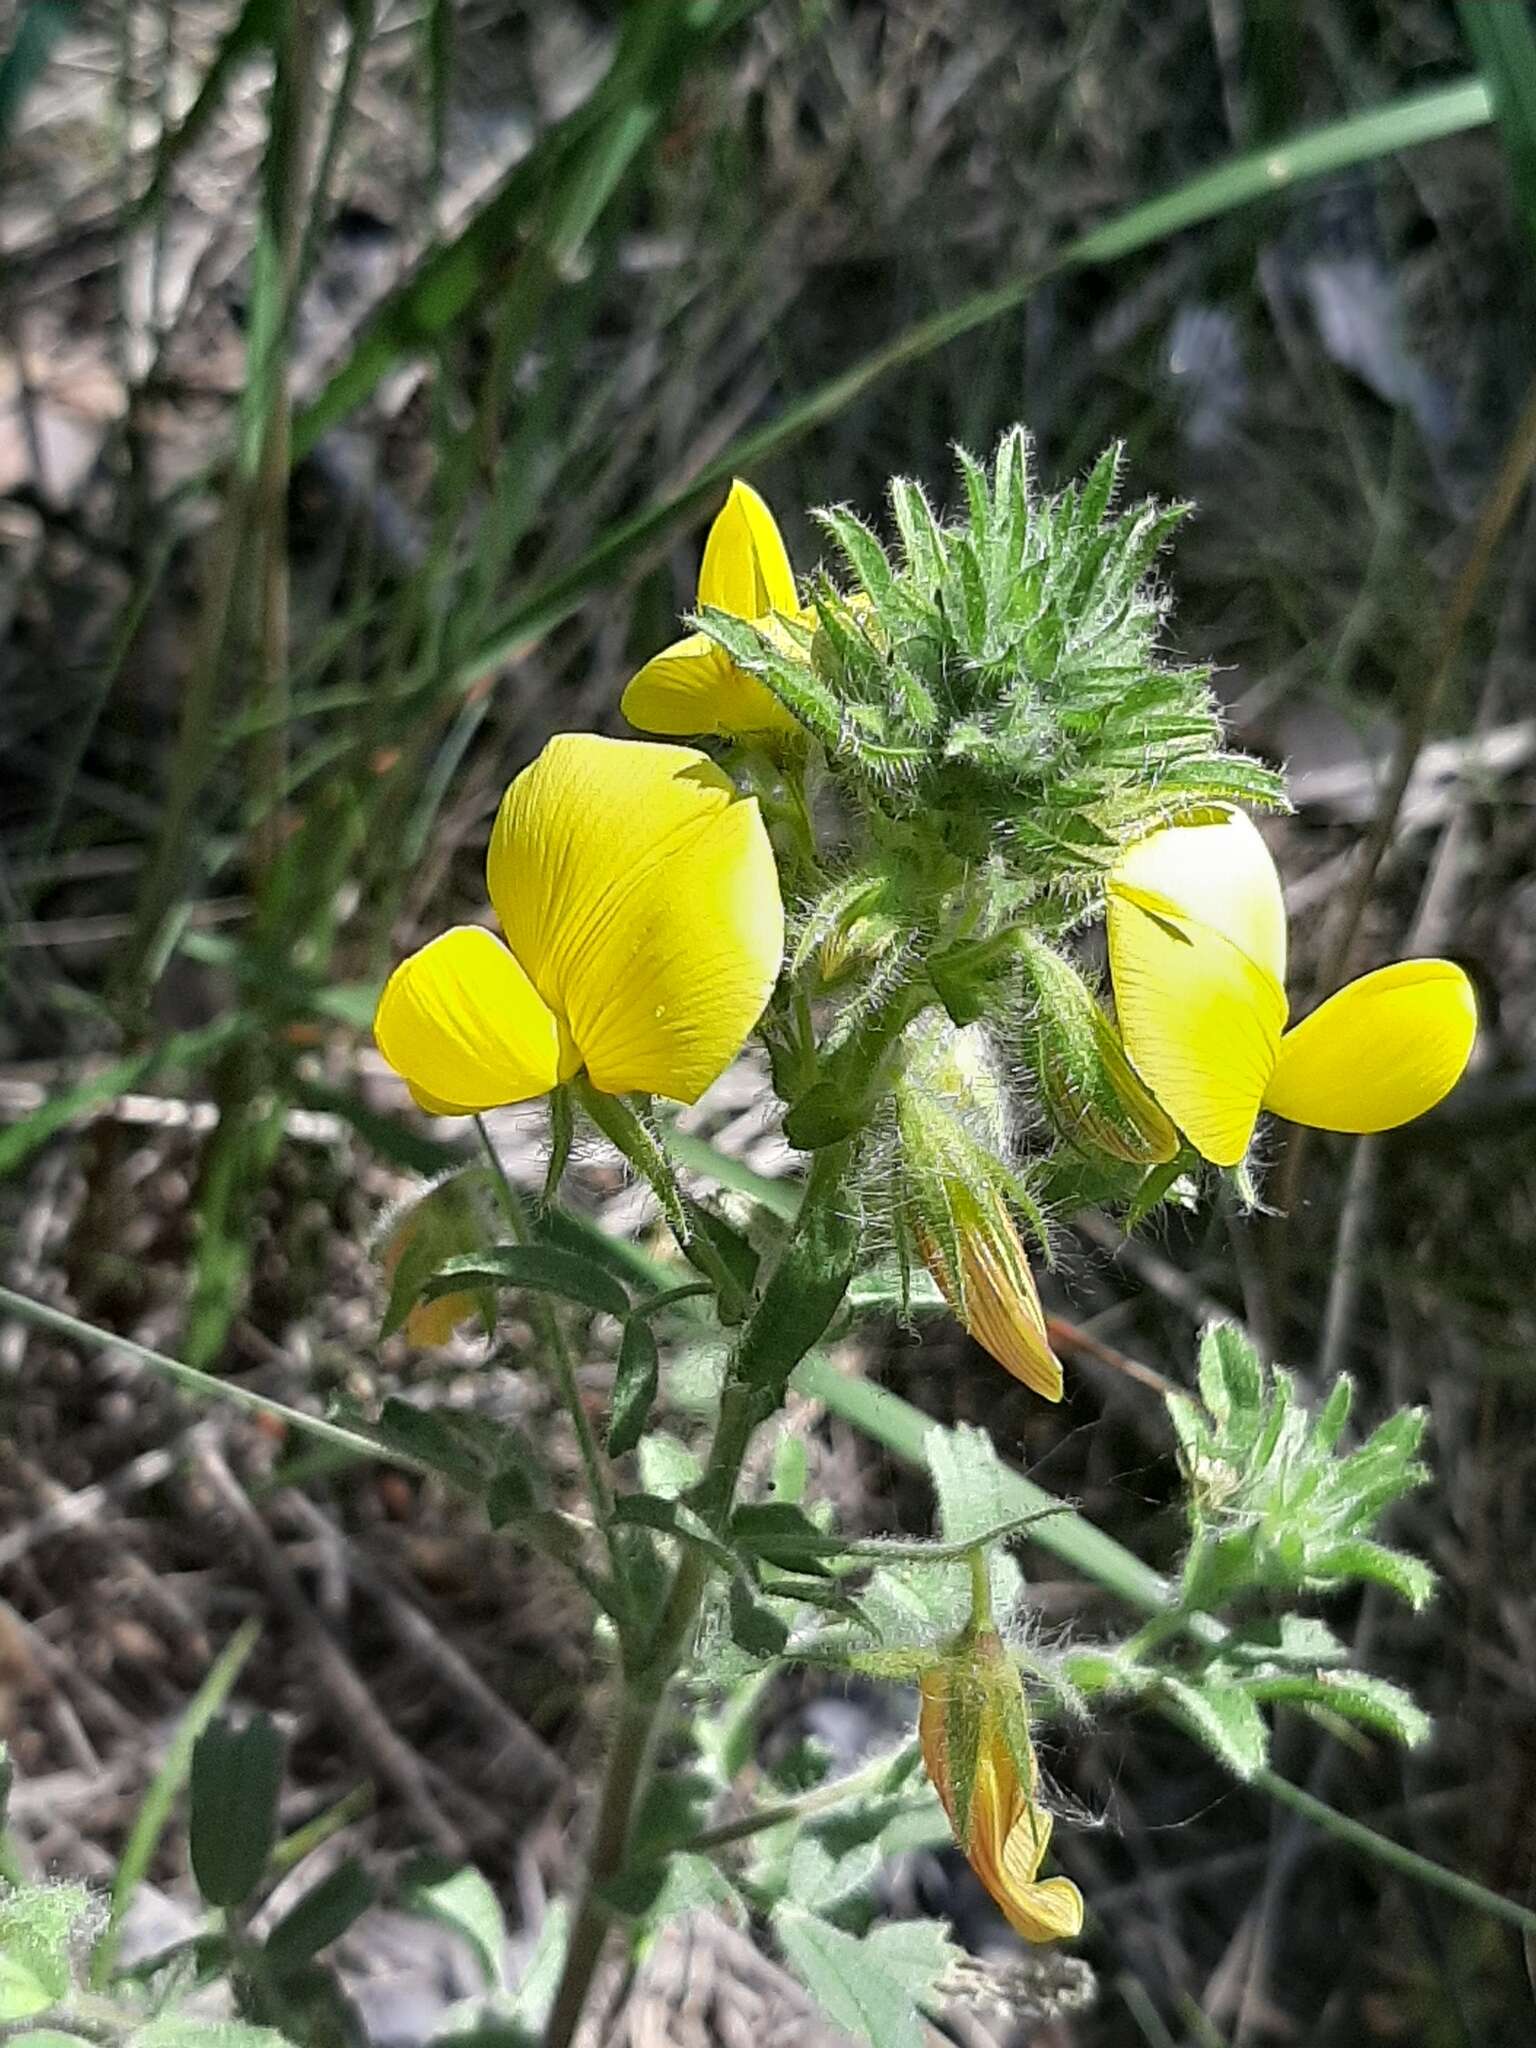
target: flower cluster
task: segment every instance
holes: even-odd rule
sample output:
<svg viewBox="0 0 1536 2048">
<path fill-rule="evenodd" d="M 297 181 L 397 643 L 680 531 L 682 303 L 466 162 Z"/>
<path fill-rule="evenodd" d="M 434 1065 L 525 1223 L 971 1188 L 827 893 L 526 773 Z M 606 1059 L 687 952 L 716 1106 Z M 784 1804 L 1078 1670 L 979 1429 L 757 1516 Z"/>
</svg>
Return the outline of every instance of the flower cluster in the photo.
<svg viewBox="0 0 1536 2048">
<path fill-rule="evenodd" d="M 645 664 L 622 696 L 628 720 L 667 743 L 561 734 L 507 788 L 490 838 L 485 884 L 502 936 L 473 924 L 442 933 L 394 969 L 376 1010 L 377 1045 L 426 1111 L 460 1116 L 556 1091 L 568 1129 L 572 1095 L 656 1185 L 678 1236 L 745 1330 L 733 1366 L 744 1390 L 772 1396 L 835 1315 L 860 1249 L 860 1219 L 884 1157 L 903 1262 L 922 1261 L 958 1318 L 1006 1370 L 1050 1401 L 1063 1391 L 1025 1241 L 1044 1243 L 1040 1177 L 1067 1164 L 1139 1215 L 1200 1162 L 1240 1166 L 1262 1111 L 1335 1131 L 1380 1132 L 1424 1113 L 1456 1083 L 1471 1053 L 1477 1013 L 1467 976 L 1447 960 L 1399 962 L 1362 977 L 1287 1029 L 1285 912 L 1274 862 L 1246 808 L 1284 802 L 1277 777 L 1225 749 L 1205 672 L 1166 665 L 1155 646 L 1165 601 L 1147 574 L 1177 514 L 1144 505 L 1116 513 L 1113 453 L 1079 486 L 1042 498 L 1019 432 L 1005 436 L 990 471 L 961 456 L 966 516 L 942 522 L 915 484 L 893 485 L 894 552 L 846 508 L 818 515 L 840 568 L 798 584 L 772 513 L 747 484 L 735 482 L 705 546 L 691 631 Z M 921 1743 L 929 1772 L 966 1854 L 1014 1927 L 1031 1942 L 1079 1931 L 1083 1901 L 1068 1880 L 1038 1877 L 1050 1836 L 1017 1671 L 979 1623 L 922 1674 Z M 817 1156 L 797 1237 L 763 1286 L 733 1268 L 677 1190 L 655 1129 L 628 1096 L 694 1102 L 757 1032 L 769 1055 L 790 1141 Z M 1107 922 L 1109 989 L 1099 992 L 1070 951 L 1075 934 L 1101 914 Z M 437 1342 L 471 1303 L 461 1293 L 406 1326 Z M 397 1239 L 399 1296 L 433 1238 L 423 1225 Z M 1009 1083 L 1016 1083 L 1037 1158 L 1017 1154 Z M 635 1347 L 654 1384 L 654 1342 Z M 670 741 L 708 739 L 721 758 Z"/>
</svg>

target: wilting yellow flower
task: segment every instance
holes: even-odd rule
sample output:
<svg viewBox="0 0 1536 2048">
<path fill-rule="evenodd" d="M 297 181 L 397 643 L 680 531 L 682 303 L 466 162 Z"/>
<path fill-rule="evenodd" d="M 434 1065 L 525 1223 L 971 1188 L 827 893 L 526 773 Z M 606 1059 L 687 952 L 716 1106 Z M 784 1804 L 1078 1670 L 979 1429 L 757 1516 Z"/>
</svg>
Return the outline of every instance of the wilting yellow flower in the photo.
<svg viewBox="0 0 1536 2048">
<path fill-rule="evenodd" d="M 925 1767 L 968 1861 L 1015 1931 L 1027 1942 L 1044 1943 L 1080 1934 L 1085 1904 L 1076 1885 L 1064 1876 L 1041 1880 L 1038 1875 L 1052 1836 L 1052 1818 L 1037 1802 L 1038 1768 L 1029 1743 L 1021 1683 L 995 1635 L 982 1633 L 965 1650 L 922 1673 L 919 1740 Z M 956 1792 L 953 1750 L 957 1741 L 974 1742 L 972 1787 L 968 1813 L 962 1816 Z M 1022 1780 L 1017 1750 L 1027 1759 L 1027 1778 Z"/>
<path fill-rule="evenodd" d="M 641 730 L 675 736 L 715 734 L 788 738 L 800 735 L 800 725 L 760 681 L 737 666 L 723 649 L 702 632 L 678 640 L 649 661 L 628 684 L 620 704 L 625 716 Z M 772 513 L 756 491 L 737 479 L 707 538 L 698 584 L 698 602 L 769 630 L 775 617 L 797 619 L 802 616 L 788 554 Z"/>
<path fill-rule="evenodd" d="M 1010 1178 L 1001 1158 L 1007 1143 L 1007 1099 L 983 1032 L 973 1025 L 958 1030 L 944 1024 L 913 1056 L 897 1090 L 896 1106 L 911 1235 L 918 1252 L 957 1317 L 981 1346 L 1013 1375 L 1048 1400 L 1059 1401 L 1064 1387 L 1061 1368 L 1050 1347 L 1045 1319 L 1029 1262 L 1010 1214 L 1004 1186 Z"/>
<path fill-rule="evenodd" d="M 1046 1321 L 1028 1259 L 1003 1199 L 989 1186 L 974 1188 L 962 1181 L 952 1181 L 946 1191 L 949 1225 L 958 1254 L 958 1273 L 918 1213 L 913 1228 L 919 1251 L 941 1293 L 974 1339 L 1005 1369 L 1048 1401 L 1060 1401 L 1063 1391 L 1062 1367 L 1051 1349 Z"/>
<path fill-rule="evenodd" d="M 1260 1108 L 1323 1129 L 1365 1134 L 1393 1128 L 1427 1111 L 1455 1086 L 1470 1056 L 1478 1019 L 1468 976 L 1449 960 L 1423 959 L 1394 963 L 1347 984 L 1290 1031 L 1285 991 L 1286 921 L 1278 873 L 1256 826 L 1241 812 L 1213 809 L 1156 831 L 1123 850 L 1108 879 L 1109 961 L 1122 1039 L 1137 1071 L 1201 1155 L 1220 1165 L 1236 1165 L 1246 1153 Z"/>
<path fill-rule="evenodd" d="M 478 926 L 457 926 L 397 966 L 381 997 L 373 1026 L 378 1047 L 422 1107 L 440 1114 L 465 1114 L 538 1096 L 582 1071 L 604 1093 L 645 1092 L 692 1103 L 731 1062 L 764 1008 L 782 959 L 783 918 L 773 853 L 756 802 L 741 795 L 717 767 L 693 749 L 567 733 L 556 737 L 510 785 L 499 809 L 487 857 L 487 888 L 507 943 Z"/>
</svg>

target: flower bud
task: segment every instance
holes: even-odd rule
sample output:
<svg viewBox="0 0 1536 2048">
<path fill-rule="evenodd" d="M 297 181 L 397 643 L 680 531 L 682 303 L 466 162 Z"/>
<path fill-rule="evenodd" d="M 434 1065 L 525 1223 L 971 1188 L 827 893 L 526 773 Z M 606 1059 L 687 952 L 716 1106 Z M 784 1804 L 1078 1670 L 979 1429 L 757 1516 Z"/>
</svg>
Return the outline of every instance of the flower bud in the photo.
<svg viewBox="0 0 1536 2048">
<path fill-rule="evenodd" d="M 1031 939 L 1019 952 L 1035 1001 L 1034 1027 L 1037 1039 L 1037 1078 L 1047 1111 L 1062 1136 L 1081 1149 L 1094 1150 L 1133 1164 L 1148 1165 L 1173 1159 L 1179 1143 L 1175 1127 L 1132 1069 L 1113 1025 L 1074 967 L 1050 947 Z"/>
<path fill-rule="evenodd" d="M 993 1631 L 985 1629 L 963 1636 L 950 1654 L 922 1673 L 919 1740 L 925 1768 L 970 1865 L 1015 1931 L 1029 1943 L 1076 1937 L 1083 1925 L 1084 1903 L 1078 1888 L 1066 1877 L 1038 1878 L 1052 1833 L 1052 1818 L 1037 1801 L 1038 1767 L 1029 1735 L 1027 1709 L 1019 1675 Z"/>
<path fill-rule="evenodd" d="M 1001 1079 L 989 1059 L 985 1039 L 974 1029 L 941 1031 L 919 1055 L 896 1092 L 912 1241 L 940 1290 L 973 1337 L 1008 1371 L 1049 1401 L 1062 1398 L 1061 1366 L 1052 1352 L 1035 1281 L 1007 1203 L 1014 1182 L 1000 1156 L 1006 1141 L 1006 1103 Z"/>
</svg>

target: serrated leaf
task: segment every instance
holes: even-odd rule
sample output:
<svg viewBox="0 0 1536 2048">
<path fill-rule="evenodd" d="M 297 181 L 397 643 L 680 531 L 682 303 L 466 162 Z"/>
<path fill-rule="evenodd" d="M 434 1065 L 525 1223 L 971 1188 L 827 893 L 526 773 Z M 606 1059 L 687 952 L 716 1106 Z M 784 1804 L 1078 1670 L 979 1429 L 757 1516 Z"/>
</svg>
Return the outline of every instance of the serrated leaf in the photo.
<svg viewBox="0 0 1536 2048">
<path fill-rule="evenodd" d="M 1386 1680 L 1370 1674 L 1349 1670 L 1319 1672 L 1313 1704 L 1327 1711 L 1377 1729 L 1408 1747 L 1417 1747 L 1429 1738 L 1432 1728 L 1431 1719 L 1403 1689 Z"/>
<path fill-rule="evenodd" d="M 634 1315 L 626 1321 L 613 1387 L 607 1445 L 610 1456 L 621 1456 L 635 1448 L 643 1434 L 659 1385 L 659 1352 L 652 1329 L 644 1317 Z"/>
<path fill-rule="evenodd" d="M 426 1300 L 479 1287 L 520 1289 L 548 1293 L 568 1302 L 624 1319 L 631 1308 L 628 1294 L 609 1269 L 587 1255 L 536 1242 L 528 1245 L 504 1245 L 447 1260 L 422 1286 L 419 1297 Z"/>
<path fill-rule="evenodd" d="M 963 1422 L 950 1429 L 935 1426 L 925 1438 L 925 1456 L 938 1498 L 942 1536 L 947 1544 L 959 1544 L 981 1538 L 1016 1512 L 1016 1500 L 1010 1496 L 1007 1473 L 986 1431 Z"/>
<path fill-rule="evenodd" d="M 930 1998 L 939 1980 L 959 1957 L 944 1928 L 935 1922 L 911 1921 L 882 1926 L 860 1940 L 785 1902 L 772 1914 L 772 1928 L 789 1964 L 832 2022 L 875 2048 L 924 2048 L 920 2001 Z"/>
<path fill-rule="evenodd" d="M 1315 1426 L 1314 1439 L 1320 1449 L 1332 1452 L 1339 1441 L 1347 1424 L 1353 1403 L 1354 1384 L 1348 1373 L 1341 1373 L 1335 1381 L 1320 1412 Z"/>
<path fill-rule="evenodd" d="M 284 1761 L 284 1742 L 276 1726 L 267 1715 L 255 1715 L 240 1728 L 221 1715 L 199 1737 L 193 1749 L 190 1777 L 189 1847 L 194 1876 L 204 1901 L 224 1909 L 240 1906 L 259 1885 L 275 1840 Z"/>
<path fill-rule="evenodd" d="M 785 1892 L 797 1908 L 820 1915 L 830 1915 L 867 1891 L 881 1865 L 881 1855 L 874 1839 L 856 1842 L 840 1850 L 833 1848 L 823 1836 L 805 1831 L 795 1843 L 789 1855 Z"/>
<path fill-rule="evenodd" d="M 702 1475 L 702 1465 L 697 1455 L 676 1437 L 658 1429 L 643 1437 L 639 1446 L 639 1468 L 643 1491 L 671 1498 L 683 1494 L 697 1484 Z"/>
<path fill-rule="evenodd" d="M 1267 1762 L 1269 1742 L 1268 1729 L 1262 1715 L 1250 1694 L 1237 1686 L 1217 1683 L 1189 1683 L 1168 1673 L 1158 1680 L 1163 1693 L 1175 1704 L 1192 1733 L 1240 1779 L 1249 1780 Z"/>
<path fill-rule="evenodd" d="M 704 1910 L 724 1911 L 727 1917 L 739 1921 L 745 1918 L 745 1909 L 738 1893 L 724 1873 L 705 1854 L 677 1851 L 658 1862 L 627 1873 L 602 1888 L 601 1896 L 610 1909 L 637 1922 L 652 1934 L 681 1914 Z"/>
<path fill-rule="evenodd" d="M 497 1897 L 483 1874 L 471 1865 L 453 1867 L 436 1858 L 422 1858 L 408 1870 L 402 1884 L 402 1902 L 406 1908 L 453 1930 L 468 1942 L 476 1954 L 488 1985 L 493 1989 L 504 1985 L 504 1960 L 507 1937 L 505 1921 Z"/>
<path fill-rule="evenodd" d="M 59 2002 L 70 1988 L 72 1942 L 77 1924 L 91 1908 L 86 1888 L 77 1884 L 42 1884 L 13 1889 L 0 1898 L 0 2025 L 39 2016 Z"/>
<path fill-rule="evenodd" d="M 279 1978 L 309 1962 L 319 1951 L 341 1937 L 374 1902 L 378 1894 L 373 1881 L 356 1857 L 348 1857 L 304 1894 L 269 1931 L 263 1947 L 267 1967 Z"/>
</svg>

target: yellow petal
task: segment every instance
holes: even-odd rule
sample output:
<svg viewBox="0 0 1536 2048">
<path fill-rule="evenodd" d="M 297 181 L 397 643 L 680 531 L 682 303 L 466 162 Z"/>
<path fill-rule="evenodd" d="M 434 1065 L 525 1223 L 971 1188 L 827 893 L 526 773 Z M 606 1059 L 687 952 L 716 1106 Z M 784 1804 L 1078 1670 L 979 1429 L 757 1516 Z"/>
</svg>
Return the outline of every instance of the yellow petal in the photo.
<svg viewBox="0 0 1536 2048">
<path fill-rule="evenodd" d="M 1473 987 L 1461 968 L 1445 960 L 1421 959 L 1390 964 L 1345 986 L 1282 1038 L 1276 1067 L 1265 1096 L 1265 1106 L 1294 1121 L 1333 1131 L 1368 1133 L 1392 1129 L 1424 1113 L 1451 1091 L 1466 1066 L 1476 1034 L 1477 1016 Z"/>
<path fill-rule="evenodd" d="M 1272 858 L 1258 830 L 1244 813 L 1215 807 L 1152 833 L 1123 850 L 1109 876 L 1110 901 L 1118 897 L 1175 922 L 1198 924 L 1224 937 L 1282 989 L 1286 973 L 1286 917 L 1279 878 Z"/>
<path fill-rule="evenodd" d="M 766 503 L 754 489 L 738 479 L 733 481 L 727 501 L 712 526 L 705 547 L 698 585 L 698 602 L 754 622 L 774 612 L 795 613 L 798 607 L 792 568 L 779 529 Z"/>
<path fill-rule="evenodd" d="M 1084 1920 L 1084 1901 L 1076 1885 L 1063 1876 L 1011 1889 L 997 1901 L 1013 1929 L 1026 1941 L 1037 1944 L 1075 1938 L 1081 1933 Z"/>
<path fill-rule="evenodd" d="M 756 802 L 741 796 L 717 766 L 692 749 L 581 734 L 558 735 L 507 789 L 486 858 L 488 889 L 512 949 L 564 1026 L 595 1087 L 610 1093 L 640 1091 L 693 1102 L 734 1058 L 767 1002 L 782 959 L 783 917 L 774 858 Z"/>
<path fill-rule="evenodd" d="M 620 703 L 624 715 L 637 729 L 676 738 L 707 734 L 799 734 L 800 726 L 761 682 L 735 665 L 724 651 L 700 632 L 678 641 L 647 662 L 627 685 Z"/>
<path fill-rule="evenodd" d="M 375 1013 L 374 1035 L 383 1058 L 406 1080 L 420 1105 L 438 1114 L 463 1114 L 532 1098 L 549 1091 L 559 1077 L 559 1038 L 555 1017 L 507 948 L 481 927 L 457 927 L 444 933 L 401 963 L 388 980 Z"/>
<path fill-rule="evenodd" d="M 1134 1069 L 1203 1157 L 1223 1166 L 1243 1159 L 1273 1070 L 1287 1011 L 1282 987 L 1225 937 L 1208 927 L 1146 910 L 1138 898 L 1117 891 L 1110 895 L 1107 920 L 1111 972 L 1121 1037 Z"/>
</svg>

